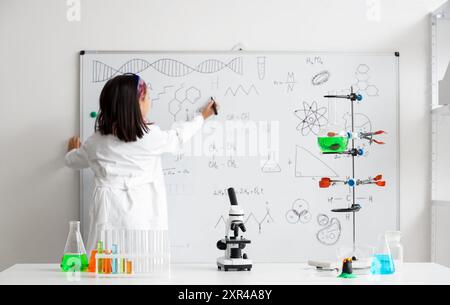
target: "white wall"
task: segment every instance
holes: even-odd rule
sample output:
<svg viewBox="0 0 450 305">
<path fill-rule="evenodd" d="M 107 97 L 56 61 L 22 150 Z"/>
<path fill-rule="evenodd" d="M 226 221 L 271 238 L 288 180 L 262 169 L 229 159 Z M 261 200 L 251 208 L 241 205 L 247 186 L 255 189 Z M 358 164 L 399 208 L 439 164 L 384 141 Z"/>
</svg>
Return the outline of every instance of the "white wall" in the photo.
<svg viewBox="0 0 450 305">
<path fill-rule="evenodd" d="M 127 50 L 227 50 L 240 41 L 248 50 L 378 51 L 400 51 L 401 125 L 401 226 L 407 261 L 426 261 L 430 259 L 429 152 L 428 137 L 429 133 L 429 39 L 428 13 L 444 2 L 443 0 L 381 0 L 381 23 L 366 21 L 366 1 L 360 0 L 178 0 L 81 0 L 81 22 L 68 22 L 66 18 L 66 0 L 1 0 L 0 5 L 0 123 L 0 271 L 13 263 L 28 262 L 58 262 L 65 243 L 69 220 L 79 218 L 79 183 L 77 174 L 63 167 L 62 159 L 66 146 L 66 139 L 79 129 L 78 92 L 78 51 L 84 49 Z"/>
</svg>

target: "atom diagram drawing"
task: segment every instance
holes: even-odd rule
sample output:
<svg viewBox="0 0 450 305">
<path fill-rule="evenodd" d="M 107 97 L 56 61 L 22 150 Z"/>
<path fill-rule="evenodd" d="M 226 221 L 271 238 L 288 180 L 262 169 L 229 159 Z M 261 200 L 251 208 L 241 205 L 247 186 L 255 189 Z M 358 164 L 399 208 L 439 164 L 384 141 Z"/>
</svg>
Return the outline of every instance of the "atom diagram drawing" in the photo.
<svg viewBox="0 0 450 305">
<path fill-rule="evenodd" d="M 325 116 L 327 109 L 326 107 L 322 107 L 318 108 L 317 102 L 313 101 L 311 105 L 304 101 L 303 104 L 303 109 L 299 109 L 294 111 L 295 116 L 300 119 L 300 123 L 297 125 L 296 130 L 300 132 L 303 136 L 307 136 L 311 133 L 318 135 L 321 128 L 327 124 L 329 120 Z"/>
</svg>

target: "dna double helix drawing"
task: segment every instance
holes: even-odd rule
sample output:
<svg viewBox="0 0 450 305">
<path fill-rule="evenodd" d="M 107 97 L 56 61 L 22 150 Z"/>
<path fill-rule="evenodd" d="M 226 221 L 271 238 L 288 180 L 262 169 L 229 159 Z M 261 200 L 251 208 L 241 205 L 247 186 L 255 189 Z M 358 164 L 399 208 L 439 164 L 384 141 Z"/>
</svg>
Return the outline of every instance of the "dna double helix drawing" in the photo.
<svg viewBox="0 0 450 305">
<path fill-rule="evenodd" d="M 242 75 L 243 73 L 243 62 L 242 57 L 237 57 L 226 63 L 216 59 L 208 59 L 201 62 L 195 66 L 191 66 L 177 60 L 168 58 L 159 59 L 151 63 L 145 59 L 135 58 L 128 61 L 118 68 L 112 67 L 100 61 L 93 60 L 92 81 L 93 83 L 106 81 L 117 75 L 128 73 L 133 73 L 137 74 L 149 68 L 153 68 L 160 73 L 170 77 L 181 77 L 196 72 L 206 74 L 210 74 L 215 73 L 227 68 L 237 74 Z"/>
</svg>

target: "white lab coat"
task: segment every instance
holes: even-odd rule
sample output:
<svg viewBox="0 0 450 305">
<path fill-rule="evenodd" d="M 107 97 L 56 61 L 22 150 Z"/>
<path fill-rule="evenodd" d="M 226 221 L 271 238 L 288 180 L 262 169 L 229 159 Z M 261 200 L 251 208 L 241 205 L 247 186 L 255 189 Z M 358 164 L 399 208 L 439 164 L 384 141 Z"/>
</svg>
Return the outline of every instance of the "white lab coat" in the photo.
<svg viewBox="0 0 450 305">
<path fill-rule="evenodd" d="M 79 149 L 72 150 L 65 155 L 65 162 L 67 166 L 74 169 L 91 168 L 95 174 L 94 203 L 90 210 L 90 226 L 87 247 L 89 254 L 97 242 L 97 225 L 105 225 L 112 229 L 135 229 L 168 230 L 168 225 L 166 192 L 161 161 L 161 153 L 178 153 L 184 144 L 201 128 L 204 121 L 202 115 L 198 115 L 190 122 L 179 123 L 173 126 L 171 130 L 164 131 L 155 125 L 149 125 L 149 132 L 135 142 L 124 142 L 112 135 L 104 136 L 97 132 L 88 138 Z"/>
</svg>

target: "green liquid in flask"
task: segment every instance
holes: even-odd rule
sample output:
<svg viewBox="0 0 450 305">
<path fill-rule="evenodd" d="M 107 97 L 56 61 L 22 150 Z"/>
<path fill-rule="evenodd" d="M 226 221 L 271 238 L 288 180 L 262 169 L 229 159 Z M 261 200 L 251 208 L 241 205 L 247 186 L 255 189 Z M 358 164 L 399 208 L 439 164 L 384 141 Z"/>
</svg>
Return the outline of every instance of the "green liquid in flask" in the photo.
<svg viewBox="0 0 450 305">
<path fill-rule="evenodd" d="M 327 153 L 327 152 L 331 153 L 336 152 L 343 152 L 347 150 L 348 141 L 348 137 L 318 137 L 318 144 L 322 152 Z"/>
<path fill-rule="evenodd" d="M 89 263 L 88 264 L 88 259 L 86 254 L 66 253 L 63 257 L 61 263 L 61 268 L 64 272 L 73 271 L 81 271 L 83 272 L 87 270 Z"/>
</svg>

